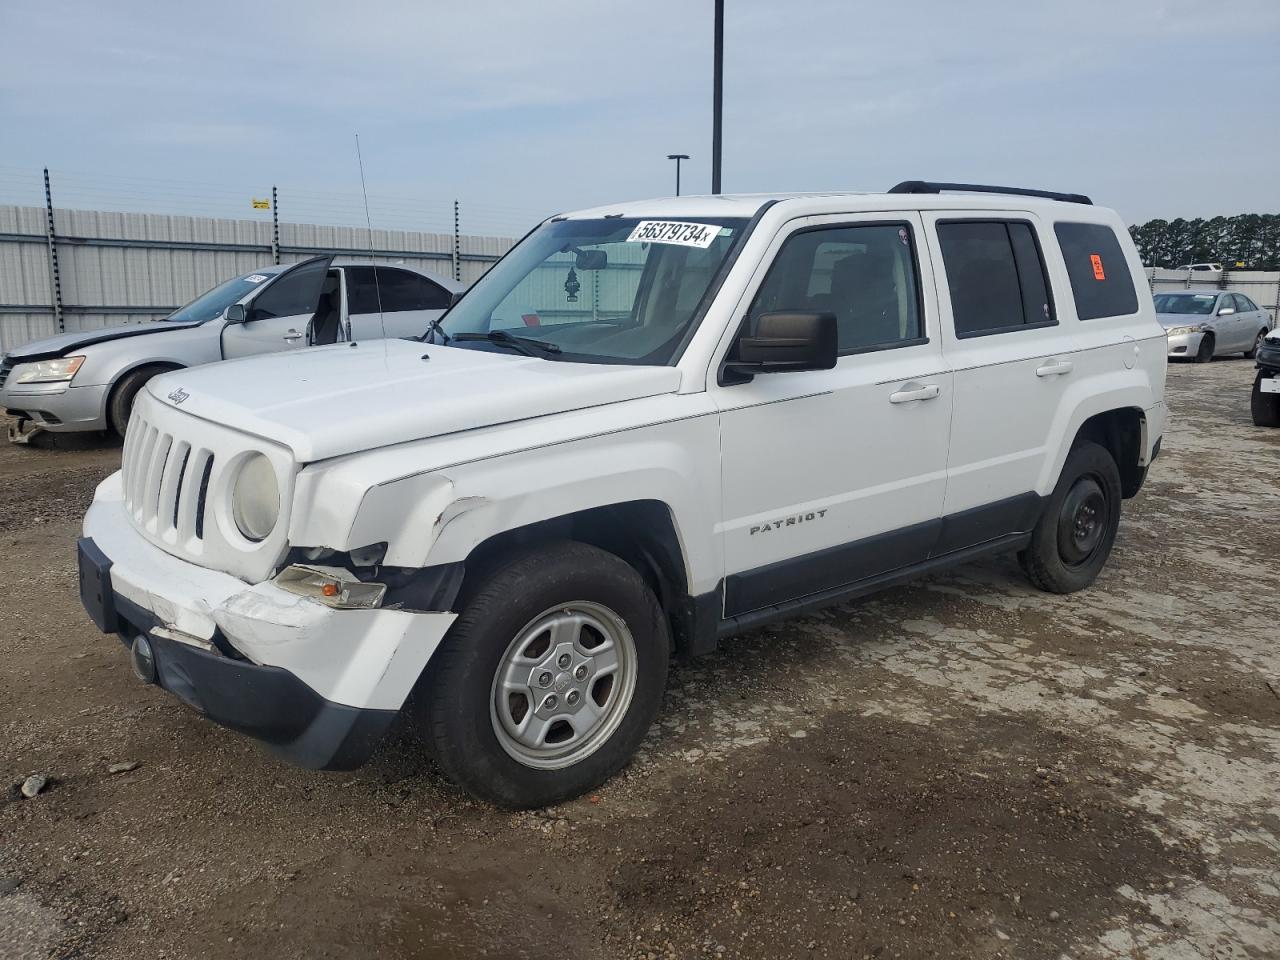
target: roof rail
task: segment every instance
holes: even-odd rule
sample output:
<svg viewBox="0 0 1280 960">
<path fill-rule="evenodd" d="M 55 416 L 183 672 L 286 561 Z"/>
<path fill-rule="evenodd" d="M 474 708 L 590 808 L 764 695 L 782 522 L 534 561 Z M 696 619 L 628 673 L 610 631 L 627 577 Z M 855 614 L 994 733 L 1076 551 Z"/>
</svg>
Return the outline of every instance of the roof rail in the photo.
<svg viewBox="0 0 1280 960">
<path fill-rule="evenodd" d="M 1092 201 L 1089 197 L 1081 194 L 1065 193 L 1033 189 L 1002 186 L 907 180 L 895 185 L 887 192 L 893 194 L 936 194 L 943 191 L 970 192 L 1037 197 L 1066 202 L 1091 205 Z"/>
</svg>

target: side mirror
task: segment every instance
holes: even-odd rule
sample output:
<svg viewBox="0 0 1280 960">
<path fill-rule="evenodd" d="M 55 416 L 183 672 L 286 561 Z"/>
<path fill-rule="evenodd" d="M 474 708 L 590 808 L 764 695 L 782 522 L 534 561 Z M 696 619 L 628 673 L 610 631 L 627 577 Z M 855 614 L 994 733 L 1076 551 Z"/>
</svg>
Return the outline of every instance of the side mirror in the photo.
<svg viewBox="0 0 1280 960">
<path fill-rule="evenodd" d="M 248 317 L 244 303 L 233 303 L 226 308 L 226 319 L 228 323 L 244 323 Z"/>
<path fill-rule="evenodd" d="M 608 264 L 607 251 L 598 249 L 577 250 L 575 261 L 575 267 L 579 270 L 598 270 L 605 269 Z"/>
<path fill-rule="evenodd" d="M 1232 315 L 1237 311 L 1232 307 L 1224 307 L 1218 311 L 1218 316 L 1227 316 Z"/>
<path fill-rule="evenodd" d="M 759 315 L 753 336 L 741 335 L 732 349 L 729 360 L 724 365 L 726 371 L 731 371 L 739 378 L 748 378 L 754 374 L 833 369 L 838 359 L 838 337 L 836 315 L 828 312 L 776 312 Z"/>
</svg>

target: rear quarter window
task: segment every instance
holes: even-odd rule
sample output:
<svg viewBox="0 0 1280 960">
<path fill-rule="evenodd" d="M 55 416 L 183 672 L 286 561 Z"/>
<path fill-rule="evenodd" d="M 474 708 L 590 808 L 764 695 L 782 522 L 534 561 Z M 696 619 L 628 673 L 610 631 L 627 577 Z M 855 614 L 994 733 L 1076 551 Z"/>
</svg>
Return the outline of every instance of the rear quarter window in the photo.
<svg viewBox="0 0 1280 960">
<path fill-rule="evenodd" d="M 1066 266 L 1079 319 L 1088 320 L 1137 313 L 1138 300 L 1125 254 L 1113 229 L 1105 225 L 1058 222 L 1054 227 Z"/>
</svg>

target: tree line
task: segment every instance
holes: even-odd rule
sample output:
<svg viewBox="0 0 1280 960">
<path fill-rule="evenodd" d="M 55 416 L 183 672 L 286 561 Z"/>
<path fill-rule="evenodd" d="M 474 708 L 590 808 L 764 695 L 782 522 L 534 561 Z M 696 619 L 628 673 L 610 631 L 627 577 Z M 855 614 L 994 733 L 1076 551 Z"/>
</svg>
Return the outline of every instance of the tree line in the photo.
<svg viewBox="0 0 1280 960">
<path fill-rule="evenodd" d="M 1280 214 L 1242 214 L 1228 217 L 1219 216 L 1209 219 L 1155 219 L 1129 229 L 1145 265 L 1171 268 L 1193 263 L 1216 262 L 1229 269 L 1280 270 Z"/>
</svg>

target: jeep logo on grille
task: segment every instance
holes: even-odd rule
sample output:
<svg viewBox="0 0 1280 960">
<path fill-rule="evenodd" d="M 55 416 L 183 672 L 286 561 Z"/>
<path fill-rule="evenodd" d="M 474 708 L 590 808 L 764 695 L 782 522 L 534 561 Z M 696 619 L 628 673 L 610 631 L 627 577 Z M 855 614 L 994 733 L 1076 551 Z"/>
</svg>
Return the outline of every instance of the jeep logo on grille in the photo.
<svg viewBox="0 0 1280 960">
<path fill-rule="evenodd" d="M 172 391 L 167 395 L 169 400 L 171 400 L 175 405 L 179 405 L 189 397 L 189 393 L 180 387 Z"/>
</svg>

